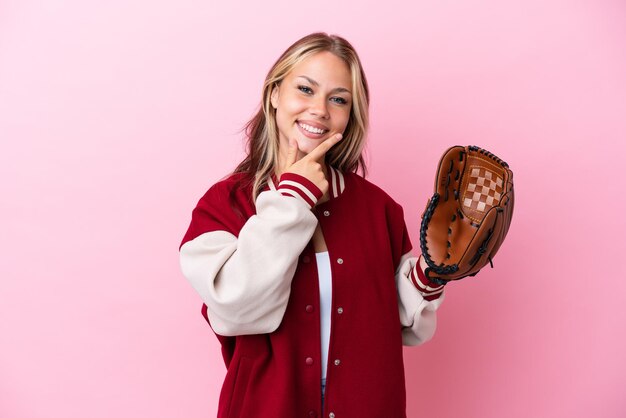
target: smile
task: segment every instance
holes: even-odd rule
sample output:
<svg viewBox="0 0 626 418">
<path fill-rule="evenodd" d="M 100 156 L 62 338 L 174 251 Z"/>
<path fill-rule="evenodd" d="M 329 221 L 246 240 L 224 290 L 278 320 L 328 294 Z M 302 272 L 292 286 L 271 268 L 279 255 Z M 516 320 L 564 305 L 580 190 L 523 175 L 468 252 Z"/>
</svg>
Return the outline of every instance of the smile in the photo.
<svg viewBox="0 0 626 418">
<path fill-rule="evenodd" d="M 298 122 L 298 124 L 300 127 L 308 132 L 316 134 L 322 134 L 328 131 L 327 130 L 316 128 L 312 126 L 302 123 Z"/>
</svg>

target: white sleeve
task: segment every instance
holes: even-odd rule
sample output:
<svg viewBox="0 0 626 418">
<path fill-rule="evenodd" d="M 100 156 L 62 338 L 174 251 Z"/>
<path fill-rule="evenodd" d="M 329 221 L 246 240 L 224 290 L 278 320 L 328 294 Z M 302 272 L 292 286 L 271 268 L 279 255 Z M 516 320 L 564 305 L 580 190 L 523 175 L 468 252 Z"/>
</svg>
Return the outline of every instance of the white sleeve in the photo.
<svg viewBox="0 0 626 418">
<path fill-rule="evenodd" d="M 199 294 L 206 305 L 210 325 L 217 334 L 228 336 L 274 332 L 281 323 L 289 298 L 292 279 L 298 263 L 298 258 L 312 237 L 317 224 L 317 219 L 311 210 L 311 205 L 300 198 L 289 197 L 280 187 L 277 191 L 265 191 L 258 196 L 256 203 L 257 214 L 249 218 L 239 233 L 238 238 L 229 232 L 216 230 L 202 234 L 182 245 L 180 251 L 180 263 L 183 274 Z"/>
<path fill-rule="evenodd" d="M 396 273 L 396 282 L 398 293 L 398 298 L 403 344 L 409 346 L 421 344 L 431 339 L 436 329 L 436 311 L 444 300 L 443 286 L 432 286 L 424 284 L 418 276 L 416 269 L 420 269 L 418 258 L 409 253 L 403 255 Z"/>
</svg>

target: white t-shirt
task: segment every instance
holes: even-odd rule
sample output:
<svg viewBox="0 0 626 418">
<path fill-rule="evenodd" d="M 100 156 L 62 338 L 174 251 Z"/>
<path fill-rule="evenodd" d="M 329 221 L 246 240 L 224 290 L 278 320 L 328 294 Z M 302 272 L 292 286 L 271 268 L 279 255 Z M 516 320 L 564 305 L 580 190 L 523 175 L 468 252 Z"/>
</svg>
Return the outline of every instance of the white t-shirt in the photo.
<svg viewBox="0 0 626 418">
<path fill-rule="evenodd" d="M 324 381 L 326 377 L 327 369 L 329 345 L 331 312 L 332 292 L 332 283 L 330 262 L 329 253 L 325 252 L 316 253 L 317 268 L 319 280 L 320 298 L 321 344 L 321 350 L 322 356 L 321 360 L 322 370 L 322 380 Z"/>
</svg>

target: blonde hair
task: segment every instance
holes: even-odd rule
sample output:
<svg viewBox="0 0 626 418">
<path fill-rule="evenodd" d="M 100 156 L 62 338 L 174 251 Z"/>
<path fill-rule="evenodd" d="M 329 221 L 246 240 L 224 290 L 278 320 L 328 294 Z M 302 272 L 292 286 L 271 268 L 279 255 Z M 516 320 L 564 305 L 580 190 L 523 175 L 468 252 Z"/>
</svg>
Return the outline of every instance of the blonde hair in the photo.
<svg viewBox="0 0 626 418">
<path fill-rule="evenodd" d="M 268 72 L 263 87 L 261 107 L 257 113 L 244 127 L 247 138 L 247 157 L 235 168 L 234 173 L 247 173 L 246 180 L 253 185 L 253 200 L 258 196 L 277 166 L 279 153 L 279 136 L 276 121 L 276 112 L 271 103 L 271 93 L 297 64 L 309 57 L 320 52 L 327 51 L 342 59 L 350 68 L 352 88 L 352 104 L 349 119 L 341 141 L 326 153 L 326 163 L 344 172 L 356 172 L 360 170 L 364 177 L 367 172 L 363 152 L 369 121 L 369 88 L 360 60 L 355 50 L 349 42 L 340 36 L 323 33 L 313 33 L 302 38 L 294 43 L 281 55 Z"/>
</svg>

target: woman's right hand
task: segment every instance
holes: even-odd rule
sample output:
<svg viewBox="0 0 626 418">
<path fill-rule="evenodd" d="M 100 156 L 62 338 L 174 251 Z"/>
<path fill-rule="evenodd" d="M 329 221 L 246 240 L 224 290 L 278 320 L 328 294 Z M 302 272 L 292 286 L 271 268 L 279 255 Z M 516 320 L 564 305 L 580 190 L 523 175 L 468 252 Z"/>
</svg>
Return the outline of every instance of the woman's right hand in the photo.
<svg viewBox="0 0 626 418">
<path fill-rule="evenodd" d="M 293 139 L 290 140 L 287 158 L 282 173 L 293 173 L 304 177 L 313 183 L 326 195 L 329 187 L 329 184 L 324 173 L 324 165 L 325 154 L 337 143 L 342 139 L 342 134 L 337 133 L 333 135 L 319 145 L 308 154 L 298 160 L 298 150 L 297 141 Z"/>
</svg>

